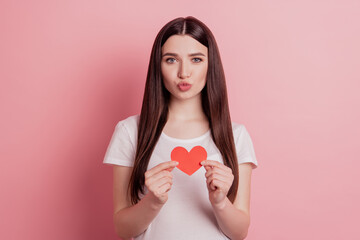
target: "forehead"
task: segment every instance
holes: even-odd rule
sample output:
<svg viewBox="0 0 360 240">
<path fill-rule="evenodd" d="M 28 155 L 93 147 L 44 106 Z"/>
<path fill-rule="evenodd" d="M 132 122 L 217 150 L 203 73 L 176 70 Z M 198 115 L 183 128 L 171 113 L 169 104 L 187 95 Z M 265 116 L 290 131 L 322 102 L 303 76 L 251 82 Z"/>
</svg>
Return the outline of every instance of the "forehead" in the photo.
<svg viewBox="0 0 360 240">
<path fill-rule="evenodd" d="M 187 35 L 174 35 L 170 37 L 166 40 L 166 41 L 162 47 L 162 51 L 163 53 L 170 52 L 181 54 L 186 54 L 196 52 L 201 52 L 205 55 L 207 56 L 207 54 L 208 48 L 195 39 Z"/>
</svg>

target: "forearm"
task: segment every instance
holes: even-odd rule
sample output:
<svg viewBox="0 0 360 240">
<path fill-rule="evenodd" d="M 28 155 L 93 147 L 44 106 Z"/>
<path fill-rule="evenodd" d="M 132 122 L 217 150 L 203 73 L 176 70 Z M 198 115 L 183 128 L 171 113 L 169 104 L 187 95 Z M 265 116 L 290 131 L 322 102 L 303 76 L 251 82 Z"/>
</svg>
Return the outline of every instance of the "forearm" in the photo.
<svg viewBox="0 0 360 240">
<path fill-rule="evenodd" d="M 235 240 L 240 240 L 244 239 L 247 235 L 248 230 L 250 223 L 250 217 L 244 212 L 236 208 L 230 201 L 226 196 L 225 201 L 218 205 L 213 205 L 213 210 L 216 217 L 218 223 L 221 229 L 230 239 Z"/>
<path fill-rule="evenodd" d="M 121 210 L 114 215 L 114 219 L 115 229 L 118 236 L 124 239 L 132 238 L 144 232 L 159 212 L 163 206 L 158 205 L 154 205 L 148 195 L 146 195 L 136 204 L 130 207 L 125 208 Z"/>
</svg>

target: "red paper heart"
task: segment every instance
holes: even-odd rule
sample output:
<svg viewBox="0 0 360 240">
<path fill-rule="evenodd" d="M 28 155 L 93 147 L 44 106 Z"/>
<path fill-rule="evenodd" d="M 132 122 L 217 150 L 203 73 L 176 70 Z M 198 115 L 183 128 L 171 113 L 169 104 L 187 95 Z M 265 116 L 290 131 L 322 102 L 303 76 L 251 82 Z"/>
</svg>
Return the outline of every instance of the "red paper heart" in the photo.
<svg viewBox="0 0 360 240">
<path fill-rule="evenodd" d="M 179 162 L 177 166 L 178 170 L 179 169 L 190 176 L 195 172 L 202 166 L 200 162 L 207 159 L 207 153 L 205 149 L 203 147 L 199 146 L 195 146 L 194 149 L 193 147 L 189 153 L 185 148 L 181 147 L 177 147 L 172 150 L 171 155 L 171 160 Z"/>
</svg>

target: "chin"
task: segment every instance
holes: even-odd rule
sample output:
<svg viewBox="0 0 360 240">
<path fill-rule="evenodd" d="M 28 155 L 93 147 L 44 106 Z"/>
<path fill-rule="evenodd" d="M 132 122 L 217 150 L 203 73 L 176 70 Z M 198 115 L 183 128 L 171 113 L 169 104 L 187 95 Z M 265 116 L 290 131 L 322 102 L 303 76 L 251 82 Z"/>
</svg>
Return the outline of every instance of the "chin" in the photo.
<svg viewBox="0 0 360 240">
<path fill-rule="evenodd" d="M 172 96 L 179 100 L 188 100 L 192 99 L 201 98 L 201 94 L 200 93 L 198 94 L 180 94 L 174 95 Z"/>
</svg>

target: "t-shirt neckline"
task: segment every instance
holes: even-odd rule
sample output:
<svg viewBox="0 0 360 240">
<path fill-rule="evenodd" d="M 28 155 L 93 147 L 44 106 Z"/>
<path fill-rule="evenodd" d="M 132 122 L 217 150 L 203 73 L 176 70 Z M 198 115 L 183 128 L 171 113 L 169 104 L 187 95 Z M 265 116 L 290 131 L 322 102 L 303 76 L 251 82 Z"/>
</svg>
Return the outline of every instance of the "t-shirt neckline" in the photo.
<svg viewBox="0 0 360 240">
<path fill-rule="evenodd" d="M 210 135 L 211 131 L 210 129 L 202 135 L 194 138 L 184 139 L 177 138 L 171 137 L 167 135 L 163 132 L 161 133 L 161 137 L 162 137 L 168 140 L 176 142 L 181 142 L 186 143 L 200 141 L 204 139 L 208 136 Z"/>
</svg>

